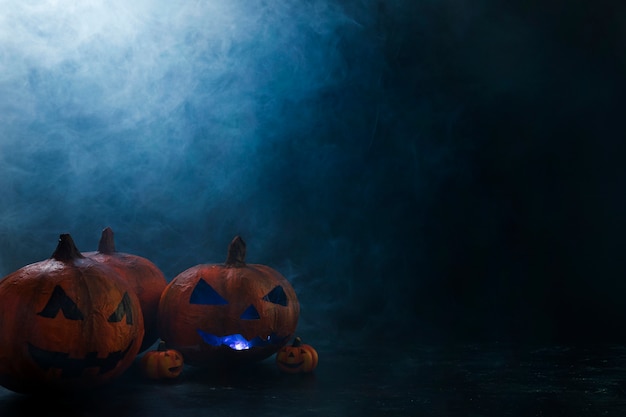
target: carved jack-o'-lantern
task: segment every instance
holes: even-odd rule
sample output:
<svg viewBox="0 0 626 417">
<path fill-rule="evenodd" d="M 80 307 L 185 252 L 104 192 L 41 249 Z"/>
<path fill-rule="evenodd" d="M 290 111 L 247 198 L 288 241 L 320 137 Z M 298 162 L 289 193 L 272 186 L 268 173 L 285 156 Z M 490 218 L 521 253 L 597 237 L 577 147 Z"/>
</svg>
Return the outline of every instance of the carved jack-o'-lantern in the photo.
<svg viewBox="0 0 626 417">
<path fill-rule="evenodd" d="M 78 250 L 69 234 L 63 234 L 60 238 L 57 248 L 50 259 L 28 265 L 4 277 L 0 283 L 0 384 L 11 390 L 19 392 L 31 392 L 41 390 L 67 390 L 92 388 L 107 382 L 123 373 L 132 363 L 138 352 L 144 333 L 142 316 L 138 299 L 126 282 L 110 268 L 83 256 Z"/>
<path fill-rule="evenodd" d="M 164 341 L 160 341 L 156 350 L 146 352 L 141 359 L 139 364 L 142 372 L 146 377 L 153 379 L 173 379 L 178 377 L 181 373 L 184 367 L 184 360 L 181 353 L 173 349 L 168 349 Z"/>
<path fill-rule="evenodd" d="M 146 350 L 158 339 L 157 322 L 158 305 L 160 297 L 167 284 L 164 275 L 156 265 L 146 258 L 131 254 L 116 251 L 113 230 L 109 226 L 102 231 L 97 252 L 84 252 L 83 255 L 111 267 L 123 278 L 129 283 L 139 300 L 143 316 L 145 332 L 144 339 L 140 351 Z"/>
<path fill-rule="evenodd" d="M 162 294 L 159 307 L 159 322 L 160 336 L 173 348 L 181 352 L 188 363 L 197 365 L 235 363 L 259 360 L 269 357 L 284 345 L 293 336 L 299 316 L 299 303 L 294 290 L 288 281 L 277 271 L 267 266 L 245 263 L 245 242 L 238 236 L 230 243 L 226 264 L 205 264 L 192 267 L 176 276 Z"/>
<path fill-rule="evenodd" d="M 277 353 L 276 358 L 276 363 L 280 370 L 287 373 L 307 373 L 311 372 L 317 367 L 318 361 L 318 352 L 310 345 L 302 343 L 301 338 L 296 337 L 291 345 L 282 347 Z"/>
</svg>

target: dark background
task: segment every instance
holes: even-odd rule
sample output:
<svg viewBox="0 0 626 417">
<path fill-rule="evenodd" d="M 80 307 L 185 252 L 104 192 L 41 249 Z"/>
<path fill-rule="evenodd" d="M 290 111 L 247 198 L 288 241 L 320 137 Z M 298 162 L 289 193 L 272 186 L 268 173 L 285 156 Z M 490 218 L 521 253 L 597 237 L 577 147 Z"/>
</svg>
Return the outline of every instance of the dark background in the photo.
<svg viewBox="0 0 626 417">
<path fill-rule="evenodd" d="M 449 0 L 440 1 L 292 0 L 257 2 L 239 0 L 227 2 L 109 2 L 105 5 L 35 5 L 23 1 L 10 6 L 0 19 L 0 275 L 51 256 L 60 233 L 71 233 L 81 251 L 95 250 L 102 228 L 112 226 L 119 251 L 145 256 L 158 265 L 169 280 L 193 264 L 223 262 L 228 242 L 238 233 L 248 242 L 248 261 L 273 266 L 293 283 L 302 305 L 299 333 L 310 341 L 503 341 L 508 342 L 623 341 L 626 318 L 624 236 L 626 230 L 624 112 L 626 56 L 626 7 L 618 2 Z"/>
</svg>

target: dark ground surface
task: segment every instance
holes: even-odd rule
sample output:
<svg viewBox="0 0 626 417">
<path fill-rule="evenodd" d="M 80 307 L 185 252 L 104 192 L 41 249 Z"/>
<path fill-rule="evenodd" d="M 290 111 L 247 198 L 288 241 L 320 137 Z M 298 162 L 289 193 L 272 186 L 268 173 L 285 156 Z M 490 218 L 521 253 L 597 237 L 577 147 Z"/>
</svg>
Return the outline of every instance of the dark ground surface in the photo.
<svg viewBox="0 0 626 417">
<path fill-rule="evenodd" d="M 380 346 L 376 348 L 364 346 L 319 347 L 320 365 L 313 374 L 288 375 L 280 373 L 275 366 L 272 358 L 229 374 L 222 374 L 188 366 L 178 380 L 171 382 L 154 382 L 144 379 L 138 372 L 136 365 L 118 380 L 97 392 L 79 398 L 55 399 L 27 397 L 0 388 L 0 415 L 4 417 L 23 416 L 117 416 L 255 416 L 433 416 L 626 416 L 626 347 L 614 345 L 589 347 L 575 346 L 551 346 L 513 347 L 496 344 L 449 346 Z"/>
</svg>

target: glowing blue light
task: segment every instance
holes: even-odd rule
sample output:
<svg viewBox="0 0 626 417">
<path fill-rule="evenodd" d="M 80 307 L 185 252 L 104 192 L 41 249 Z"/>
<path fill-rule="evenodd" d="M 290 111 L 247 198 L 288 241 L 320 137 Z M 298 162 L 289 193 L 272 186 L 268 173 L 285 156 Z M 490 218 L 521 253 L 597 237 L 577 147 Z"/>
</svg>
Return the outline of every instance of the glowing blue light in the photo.
<svg viewBox="0 0 626 417">
<path fill-rule="evenodd" d="M 226 336 L 222 338 L 222 344 L 226 345 L 235 350 L 244 350 L 250 348 L 250 343 L 240 334 L 236 334 L 232 335 Z"/>
<path fill-rule="evenodd" d="M 258 336 L 248 341 L 242 334 L 235 334 L 223 336 L 217 336 L 198 329 L 197 332 L 208 345 L 219 347 L 220 346 L 227 346 L 234 350 L 240 351 L 256 347 L 264 347 L 270 345 L 281 345 L 291 336 L 279 337 L 274 333 L 264 338 Z"/>
</svg>

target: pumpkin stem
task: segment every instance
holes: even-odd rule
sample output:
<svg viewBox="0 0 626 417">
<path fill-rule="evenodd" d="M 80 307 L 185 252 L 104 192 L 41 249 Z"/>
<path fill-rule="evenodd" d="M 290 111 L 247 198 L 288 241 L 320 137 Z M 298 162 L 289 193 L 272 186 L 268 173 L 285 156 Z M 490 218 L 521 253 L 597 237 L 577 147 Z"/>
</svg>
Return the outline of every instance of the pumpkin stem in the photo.
<svg viewBox="0 0 626 417">
<path fill-rule="evenodd" d="M 114 235 L 113 231 L 110 227 L 106 227 L 102 232 L 98 248 L 98 252 L 105 254 L 111 254 L 116 252 L 114 239 Z"/>
<path fill-rule="evenodd" d="M 226 267 L 242 267 L 246 265 L 245 261 L 246 249 L 246 245 L 244 241 L 240 236 L 236 236 L 229 245 L 228 250 L 227 258 L 225 264 Z"/>
<path fill-rule="evenodd" d="M 65 262 L 84 257 L 81 253 L 77 248 L 70 234 L 60 234 L 58 244 L 54 252 L 51 257 L 56 260 Z"/>
<path fill-rule="evenodd" d="M 292 345 L 292 347 L 300 347 L 302 345 L 302 341 L 300 337 L 296 337 L 293 342 Z"/>
<path fill-rule="evenodd" d="M 162 352 L 167 350 L 165 341 L 161 340 L 158 345 L 157 350 L 157 351 Z"/>
</svg>

